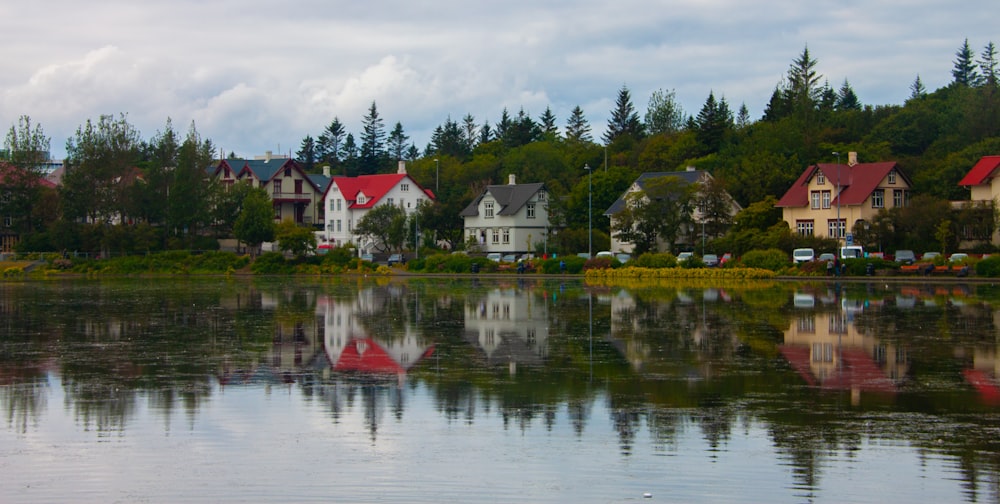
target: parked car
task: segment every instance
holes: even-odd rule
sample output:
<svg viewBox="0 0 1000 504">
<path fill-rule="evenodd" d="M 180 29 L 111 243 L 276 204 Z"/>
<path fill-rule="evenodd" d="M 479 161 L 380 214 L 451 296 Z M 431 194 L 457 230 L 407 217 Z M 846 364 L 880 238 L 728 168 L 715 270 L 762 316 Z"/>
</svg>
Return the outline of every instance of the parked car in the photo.
<svg viewBox="0 0 1000 504">
<path fill-rule="evenodd" d="M 933 261 L 936 257 L 940 256 L 940 253 L 936 252 L 926 252 L 922 255 L 921 260 L 926 261 Z"/>
<path fill-rule="evenodd" d="M 517 262 L 517 255 L 515 254 L 507 254 L 502 256 L 501 261 L 501 262 L 512 263 Z"/>
<path fill-rule="evenodd" d="M 862 246 L 852 245 L 840 247 L 840 255 L 841 259 L 847 259 L 864 258 L 865 256 L 864 250 Z"/>
<path fill-rule="evenodd" d="M 968 254 L 962 253 L 954 253 L 949 256 L 949 262 L 954 263 L 958 263 L 966 261 L 969 257 Z"/>
<path fill-rule="evenodd" d="M 714 254 L 703 254 L 702 260 L 705 266 L 711 267 L 715 267 L 719 265 L 719 259 L 718 255 Z"/>
<path fill-rule="evenodd" d="M 624 253 L 617 253 L 615 257 L 619 262 L 623 264 L 629 261 L 631 258 L 630 254 Z"/>
<path fill-rule="evenodd" d="M 912 250 L 896 250 L 894 258 L 895 262 L 903 264 L 913 264 L 916 260 L 916 256 Z"/>
<path fill-rule="evenodd" d="M 490 260 L 494 262 L 500 262 L 502 258 L 502 254 L 498 253 L 488 253 L 486 257 Z"/>
<path fill-rule="evenodd" d="M 603 258 L 611 259 L 614 257 L 611 251 L 601 251 L 597 253 L 595 257 L 598 259 Z"/>
<path fill-rule="evenodd" d="M 730 253 L 724 253 L 720 259 L 720 265 L 723 265 L 727 263 L 732 260 L 732 254 Z"/>
<path fill-rule="evenodd" d="M 695 255 L 691 252 L 682 252 L 678 254 L 677 259 L 678 263 L 686 261 Z"/>
<path fill-rule="evenodd" d="M 401 254 L 391 254 L 387 261 L 387 265 L 391 267 L 396 264 L 400 264 L 405 263 L 405 261 Z"/>
<path fill-rule="evenodd" d="M 793 250 L 792 256 L 793 262 L 797 264 L 814 261 L 815 259 L 815 253 L 814 249 L 810 248 L 799 248 Z"/>
<path fill-rule="evenodd" d="M 823 253 L 818 257 L 817 261 L 822 261 L 831 262 L 836 260 L 836 258 L 835 254 L 831 253 Z"/>
<path fill-rule="evenodd" d="M 362 261 L 373 262 L 374 262 L 374 258 L 373 254 L 369 253 L 363 253 L 360 257 Z"/>
</svg>

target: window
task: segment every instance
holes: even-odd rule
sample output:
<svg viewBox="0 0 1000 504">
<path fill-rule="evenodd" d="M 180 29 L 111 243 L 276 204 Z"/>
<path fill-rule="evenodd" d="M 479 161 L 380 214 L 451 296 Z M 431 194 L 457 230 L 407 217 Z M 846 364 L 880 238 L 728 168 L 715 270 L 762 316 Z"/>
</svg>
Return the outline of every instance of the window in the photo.
<svg viewBox="0 0 1000 504">
<path fill-rule="evenodd" d="M 492 243 L 495 244 L 499 244 L 499 230 L 497 229 L 492 229 Z"/>
<path fill-rule="evenodd" d="M 284 171 L 284 177 L 290 177 L 292 176 L 290 168 L 286 168 Z"/>
<path fill-rule="evenodd" d="M 357 199 L 357 203 L 362 205 L 366 203 L 366 197 L 362 194 L 358 194 Z"/>
<path fill-rule="evenodd" d="M 814 220 L 800 220 L 796 222 L 796 229 L 799 235 L 806 236 L 812 236 L 814 233 Z"/>
<path fill-rule="evenodd" d="M 825 177 L 823 173 L 819 172 L 816 177 L 816 181 L 817 185 L 825 185 Z"/>
<path fill-rule="evenodd" d="M 392 198 L 387 198 L 387 204 L 391 206 L 392 205 L 394 204 L 394 199 Z"/>
<path fill-rule="evenodd" d="M 484 214 L 485 218 L 494 218 L 494 204 L 492 201 L 484 202 Z"/>
<path fill-rule="evenodd" d="M 906 193 L 904 190 L 900 190 L 896 189 L 897 190 L 893 190 L 893 205 L 897 207 L 901 207 L 905 206 L 906 202 Z"/>
<path fill-rule="evenodd" d="M 4 217 L 3 223 L 4 227 L 12 227 L 12 216 L 9 215 Z"/>
<path fill-rule="evenodd" d="M 282 192 L 282 181 L 280 180 L 274 180 L 273 183 L 273 194 L 276 195 L 280 195 Z"/>
<path fill-rule="evenodd" d="M 528 203 L 526 207 L 526 210 L 527 218 L 531 218 L 531 219 L 535 218 L 535 203 Z"/>
<path fill-rule="evenodd" d="M 872 194 L 872 208 L 884 208 L 884 189 L 875 189 Z"/>
<path fill-rule="evenodd" d="M 896 182 L 896 174 L 895 170 L 893 170 L 889 172 L 888 177 L 888 183 L 891 184 L 895 184 Z"/>
<path fill-rule="evenodd" d="M 539 202 L 544 202 L 546 199 L 546 194 L 544 191 L 540 191 L 537 198 Z"/>
<path fill-rule="evenodd" d="M 331 199 L 330 201 L 329 199 L 329 209 L 331 212 L 334 211 L 335 207 L 335 200 Z"/>
<path fill-rule="evenodd" d="M 822 208 L 827 209 L 831 208 L 831 191 L 822 191 Z"/>
<path fill-rule="evenodd" d="M 846 229 L 846 220 L 844 219 L 836 220 L 838 219 L 830 219 L 828 222 L 828 236 L 832 238 L 844 238 Z"/>
<path fill-rule="evenodd" d="M 820 209 L 820 191 L 811 191 L 811 209 Z"/>
<path fill-rule="evenodd" d="M 342 220 L 338 219 L 337 221 L 336 219 L 336 232 L 341 232 L 342 230 Z"/>
<path fill-rule="evenodd" d="M 281 220 L 281 206 L 282 205 L 278 204 L 273 206 L 275 214 L 275 220 Z"/>
<path fill-rule="evenodd" d="M 341 211 L 342 207 L 341 208 L 342 202 L 342 200 L 341 199 L 337 199 L 337 210 L 338 212 Z"/>
<path fill-rule="evenodd" d="M 403 192 L 408 192 L 409 188 L 409 184 L 405 184 L 405 183 L 400 185 L 400 191 Z"/>
<path fill-rule="evenodd" d="M 295 185 L 294 183 L 295 189 L 295 193 L 297 194 L 301 194 L 303 193 L 302 188 L 303 190 L 303 181 L 301 180 L 295 180 Z"/>
<path fill-rule="evenodd" d="M 509 244 L 510 242 L 510 232 L 509 228 L 504 228 L 502 232 L 503 242 L 505 244 Z"/>
</svg>

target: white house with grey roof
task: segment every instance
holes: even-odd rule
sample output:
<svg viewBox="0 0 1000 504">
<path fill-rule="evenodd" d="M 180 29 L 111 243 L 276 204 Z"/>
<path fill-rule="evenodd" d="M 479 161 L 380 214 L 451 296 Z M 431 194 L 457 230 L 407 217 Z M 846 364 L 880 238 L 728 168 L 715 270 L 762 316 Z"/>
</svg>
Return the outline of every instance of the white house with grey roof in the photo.
<svg viewBox="0 0 1000 504">
<path fill-rule="evenodd" d="M 511 174 L 507 185 L 490 185 L 459 214 L 464 218 L 464 235 L 467 240 L 475 240 L 484 252 L 515 253 L 527 253 L 534 250 L 534 244 L 545 241 L 549 231 L 548 192 L 543 183 L 517 184 L 515 175 Z"/>
</svg>

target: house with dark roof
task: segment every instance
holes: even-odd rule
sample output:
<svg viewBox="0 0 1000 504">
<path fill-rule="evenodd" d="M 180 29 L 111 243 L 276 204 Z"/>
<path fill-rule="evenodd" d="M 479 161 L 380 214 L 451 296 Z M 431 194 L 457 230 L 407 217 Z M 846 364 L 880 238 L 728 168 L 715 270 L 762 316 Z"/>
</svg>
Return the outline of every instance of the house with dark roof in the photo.
<svg viewBox="0 0 1000 504">
<path fill-rule="evenodd" d="M 809 166 L 798 178 L 776 204 L 782 211 L 783 218 L 792 231 L 801 235 L 845 239 L 850 231 L 872 220 L 881 209 L 906 206 L 910 198 L 911 182 L 894 161 L 869 163 L 858 163 L 856 152 L 850 152 L 847 164 L 831 163 L 822 163 Z"/>
<path fill-rule="evenodd" d="M 661 172 L 648 172 L 641 174 L 617 200 L 604 212 L 605 216 L 610 218 L 610 225 L 612 230 L 616 229 L 618 225 L 618 214 L 628 206 L 629 196 L 637 192 L 646 191 L 648 182 L 665 177 L 676 177 L 683 185 L 703 185 L 709 183 L 714 178 L 706 171 L 688 167 L 685 171 Z M 707 218 L 696 204 L 692 209 L 689 221 L 693 224 L 693 228 L 684 230 L 677 236 L 677 244 L 692 244 L 702 231 L 701 223 L 705 222 Z M 634 243 L 619 239 L 618 233 L 613 231 L 611 239 L 611 250 L 617 252 L 632 253 L 634 249 Z M 726 192 L 730 217 L 739 212 L 743 208 Z M 658 248 L 671 250 L 675 247 L 669 247 L 658 239 Z"/>
<path fill-rule="evenodd" d="M 217 165 L 209 168 L 209 174 L 218 180 L 224 186 L 231 186 L 238 182 L 265 189 L 273 201 L 276 221 L 291 220 L 301 225 L 321 227 L 325 219 L 323 201 L 330 179 L 329 174 L 308 174 L 295 160 L 286 158 L 273 158 L 268 154 L 261 159 L 223 159 Z"/>
<path fill-rule="evenodd" d="M 960 208 L 970 205 L 974 207 L 981 207 L 989 220 L 992 221 L 993 210 L 1000 196 L 1000 155 L 983 156 L 959 182 L 959 186 L 966 187 L 970 192 L 970 201 L 952 202 L 954 208 Z M 984 229 L 993 229 L 992 235 L 988 240 L 994 245 L 1000 245 L 1000 229 L 994 229 L 994 226 L 985 226 Z M 971 228 L 966 228 L 966 234 L 963 238 L 963 245 L 972 245 L 978 236 L 970 236 Z M 986 239 L 985 235 L 977 238 Z"/>
<path fill-rule="evenodd" d="M 354 230 L 358 222 L 373 208 L 380 205 L 397 205 L 409 216 L 416 212 L 421 204 L 434 201 L 434 195 L 432 191 L 424 189 L 407 173 L 405 161 L 399 161 L 397 173 L 387 174 L 364 175 L 355 177 L 337 176 L 333 177 L 323 198 L 323 205 L 326 209 L 324 240 L 330 245 L 341 246 L 347 243 L 354 243 L 360 254 L 384 251 L 382 245 L 355 234 Z"/>
<path fill-rule="evenodd" d="M 488 185 L 460 214 L 464 220 L 464 235 L 467 240 L 474 240 L 484 252 L 515 253 L 528 253 L 534 250 L 534 244 L 547 240 L 550 225 L 548 209 L 548 191 L 543 183 L 517 184 L 515 174 L 510 174 L 507 185 Z"/>
</svg>

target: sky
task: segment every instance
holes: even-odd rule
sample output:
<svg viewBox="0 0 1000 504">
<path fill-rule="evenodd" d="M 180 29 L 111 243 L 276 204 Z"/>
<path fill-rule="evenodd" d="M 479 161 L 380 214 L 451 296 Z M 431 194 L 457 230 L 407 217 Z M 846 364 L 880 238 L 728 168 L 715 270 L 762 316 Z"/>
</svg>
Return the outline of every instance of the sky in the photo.
<svg viewBox="0 0 1000 504">
<path fill-rule="evenodd" d="M 477 124 L 497 122 L 505 108 L 514 116 L 521 110 L 536 119 L 550 106 L 561 129 L 575 106 L 580 106 L 599 142 L 620 89 L 627 86 L 641 118 L 654 90 L 672 91 L 686 114 L 695 116 L 710 93 L 727 100 L 734 112 L 744 103 L 757 120 L 791 64 L 807 46 L 821 76 L 838 90 L 846 78 L 863 104 L 903 104 L 917 75 L 930 92 L 949 84 L 956 52 L 967 38 L 977 58 L 989 41 L 1000 43 L 997 8 L 992 1 L 869 0 L 740 2 L 735 0 L 607 1 L 580 0 L 481 2 L 442 0 L 433 2 L 313 0 L 163 0 L 119 1 L 38 0 L 0 3 L 0 45 L 4 70 L 0 74 L 0 126 L 5 132 L 26 114 L 50 137 L 53 158 L 64 157 L 66 142 L 86 120 L 124 113 L 145 140 L 155 137 L 171 119 L 174 129 L 184 134 L 192 124 L 221 151 L 242 156 L 296 153 L 306 135 L 317 137 L 336 116 L 357 139 L 365 116 L 374 101 L 388 133 L 397 122 L 422 152 L 436 126 L 472 114 Z"/>
</svg>

